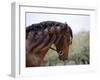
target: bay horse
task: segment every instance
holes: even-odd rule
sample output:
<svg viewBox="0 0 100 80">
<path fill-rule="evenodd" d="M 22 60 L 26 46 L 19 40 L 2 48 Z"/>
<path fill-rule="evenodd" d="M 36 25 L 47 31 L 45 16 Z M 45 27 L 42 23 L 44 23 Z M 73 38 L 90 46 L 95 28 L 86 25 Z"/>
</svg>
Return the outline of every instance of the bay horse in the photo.
<svg viewBox="0 0 100 80">
<path fill-rule="evenodd" d="M 68 61 L 68 55 L 69 47 L 72 42 L 73 36 L 72 30 L 68 25 L 67 23 L 63 23 L 54 21 L 43 21 L 45 22 L 36 23 L 38 24 L 33 24 L 30 26 L 26 27 L 26 67 L 30 67 L 41 66 L 43 62 L 45 56 L 49 49 L 51 49 L 57 51 L 58 55 L 59 55 L 59 59 L 64 61 L 64 63 L 67 59 Z M 52 48 L 51 45 L 54 44 L 56 48 L 57 49 Z"/>
</svg>

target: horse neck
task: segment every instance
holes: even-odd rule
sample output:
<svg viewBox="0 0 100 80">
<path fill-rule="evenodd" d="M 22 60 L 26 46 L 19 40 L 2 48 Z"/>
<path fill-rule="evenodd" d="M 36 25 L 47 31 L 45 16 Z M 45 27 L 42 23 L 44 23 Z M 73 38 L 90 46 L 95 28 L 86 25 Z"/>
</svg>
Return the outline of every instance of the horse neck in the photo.
<svg viewBox="0 0 100 80">
<path fill-rule="evenodd" d="M 51 39 L 50 40 L 47 45 L 46 45 L 42 48 L 40 52 L 41 54 L 41 58 L 44 59 L 44 58 L 47 53 L 49 49 L 56 39 L 56 35 L 52 35 Z"/>
</svg>

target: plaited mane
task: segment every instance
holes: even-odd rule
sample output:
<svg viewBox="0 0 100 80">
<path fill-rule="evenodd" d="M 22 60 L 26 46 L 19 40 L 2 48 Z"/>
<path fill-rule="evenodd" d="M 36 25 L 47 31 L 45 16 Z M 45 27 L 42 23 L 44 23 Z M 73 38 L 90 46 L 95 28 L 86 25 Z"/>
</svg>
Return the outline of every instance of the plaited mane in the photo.
<svg viewBox="0 0 100 80">
<path fill-rule="evenodd" d="M 26 39 L 28 34 L 30 31 L 36 31 L 34 32 L 41 31 L 42 31 L 47 28 L 50 29 L 51 27 L 55 27 L 60 26 L 62 29 L 64 25 L 64 23 L 53 21 L 45 21 L 35 24 L 33 24 L 27 27 L 26 28 Z"/>
</svg>

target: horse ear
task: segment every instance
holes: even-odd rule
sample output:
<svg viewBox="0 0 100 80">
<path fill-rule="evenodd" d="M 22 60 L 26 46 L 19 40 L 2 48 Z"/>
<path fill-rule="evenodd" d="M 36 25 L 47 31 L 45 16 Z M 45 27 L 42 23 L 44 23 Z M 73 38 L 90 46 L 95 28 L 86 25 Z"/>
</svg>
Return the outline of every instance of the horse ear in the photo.
<svg viewBox="0 0 100 80">
<path fill-rule="evenodd" d="M 65 22 L 64 27 L 63 29 L 66 30 L 68 29 L 68 25 L 67 22 Z"/>
</svg>

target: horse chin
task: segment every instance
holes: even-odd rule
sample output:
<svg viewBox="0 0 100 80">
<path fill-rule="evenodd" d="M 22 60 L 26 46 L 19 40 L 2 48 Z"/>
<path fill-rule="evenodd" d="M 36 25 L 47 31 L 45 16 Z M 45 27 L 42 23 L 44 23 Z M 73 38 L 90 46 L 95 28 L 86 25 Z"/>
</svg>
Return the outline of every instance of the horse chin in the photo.
<svg viewBox="0 0 100 80">
<path fill-rule="evenodd" d="M 66 58 L 60 57 L 59 55 L 59 59 L 63 61 L 64 63 L 65 66 L 68 62 L 68 59 Z"/>
<path fill-rule="evenodd" d="M 63 59 L 63 56 L 59 56 L 59 59 L 63 61 L 64 57 Z"/>
<path fill-rule="evenodd" d="M 67 62 L 68 58 L 64 58 L 63 56 L 59 56 L 59 59 L 65 62 L 66 60 Z"/>
</svg>

